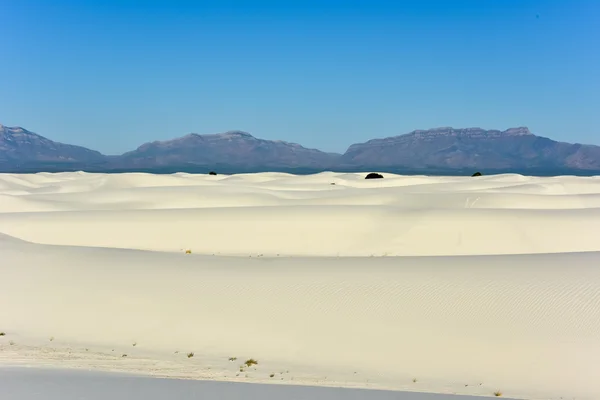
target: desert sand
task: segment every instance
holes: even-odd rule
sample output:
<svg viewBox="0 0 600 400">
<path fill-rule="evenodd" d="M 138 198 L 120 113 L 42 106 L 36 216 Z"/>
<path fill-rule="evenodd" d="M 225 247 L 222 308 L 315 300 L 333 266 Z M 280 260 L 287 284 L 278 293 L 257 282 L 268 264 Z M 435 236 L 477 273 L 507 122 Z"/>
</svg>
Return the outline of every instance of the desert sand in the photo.
<svg viewBox="0 0 600 400">
<path fill-rule="evenodd" d="M 382 180 L 364 180 L 364 174 L 328 173 L 305 176 L 271 173 L 228 176 L 64 173 L 58 174 L 0 175 L 0 333 L 0 364 L 46 366 L 128 372 L 155 376 L 242 382 L 352 387 L 491 396 L 498 391 L 505 397 L 529 399 L 600 399 L 600 208 L 600 177 L 560 177 L 546 178 L 505 175 L 470 177 L 385 176 Z M 258 365 L 244 367 L 245 359 L 258 359 Z"/>
</svg>

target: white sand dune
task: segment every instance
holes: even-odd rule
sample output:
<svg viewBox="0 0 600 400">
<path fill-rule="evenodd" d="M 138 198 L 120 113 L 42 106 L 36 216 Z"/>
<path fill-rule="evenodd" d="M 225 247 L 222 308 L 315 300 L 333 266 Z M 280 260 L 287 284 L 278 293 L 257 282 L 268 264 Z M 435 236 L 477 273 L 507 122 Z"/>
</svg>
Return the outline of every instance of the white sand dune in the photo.
<svg viewBox="0 0 600 400">
<path fill-rule="evenodd" d="M 571 177 L 541 178 L 506 175 L 476 178 L 387 176 L 383 180 L 365 181 L 362 174 L 324 173 L 305 177 L 271 173 L 230 176 L 66 173 L 62 174 L 0 175 L 0 291 L 0 345 L 0 361 L 135 372 L 161 376 L 255 382 L 310 384 L 488 395 L 499 389 L 508 397 L 534 399 L 599 399 L 600 319 L 600 179 Z M 259 365 L 240 372 L 240 364 L 247 358 L 259 358 Z"/>
</svg>

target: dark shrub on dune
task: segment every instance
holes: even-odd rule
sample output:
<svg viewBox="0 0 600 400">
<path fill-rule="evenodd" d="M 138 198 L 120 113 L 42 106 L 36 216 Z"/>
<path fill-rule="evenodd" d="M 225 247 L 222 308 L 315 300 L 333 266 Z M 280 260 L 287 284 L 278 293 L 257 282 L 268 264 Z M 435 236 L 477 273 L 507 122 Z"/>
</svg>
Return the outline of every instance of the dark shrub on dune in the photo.
<svg viewBox="0 0 600 400">
<path fill-rule="evenodd" d="M 482 176 L 481 172 L 477 172 L 473 174 L 472 177 Z"/>
<path fill-rule="evenodd" d="M 217 173 L 213 171 L 211 171 L 210 170 L 209 175 L 217 175 Z"/>
<path fill-rule="evenodd" d="M 376 173 L 370 173 L 364 178 L 367 179 L 380 179 L 384 177 L 380 174 Z"/>
</svg>

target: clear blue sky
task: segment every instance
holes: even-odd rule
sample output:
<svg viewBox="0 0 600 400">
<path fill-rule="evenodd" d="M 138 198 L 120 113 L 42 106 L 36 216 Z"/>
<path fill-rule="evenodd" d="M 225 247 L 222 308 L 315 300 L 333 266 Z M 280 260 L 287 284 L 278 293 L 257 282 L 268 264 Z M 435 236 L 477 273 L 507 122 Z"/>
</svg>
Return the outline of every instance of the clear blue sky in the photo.
<svg viewBox="0 0 600 400">
<path fill-rule="evenodd" d="M 87 146 L 109 154 L 125 152 L 147 141 L 166 139 L 190 133 L 211 133 L 239 129 L 265 139 L 282 139 L 325 150 L 342 152 L 352 143 L 405 133 L 412 130 L 444 126 L 500 129 L 527 125 L 534 133 L 560 140 L 600 144 L 600 0 L 422 0 L 406 1 L 258 0 L 172 1 L 94 0 L 0 0 L 0 124 L 21 126 L 55 140 Z"/>
</svg>

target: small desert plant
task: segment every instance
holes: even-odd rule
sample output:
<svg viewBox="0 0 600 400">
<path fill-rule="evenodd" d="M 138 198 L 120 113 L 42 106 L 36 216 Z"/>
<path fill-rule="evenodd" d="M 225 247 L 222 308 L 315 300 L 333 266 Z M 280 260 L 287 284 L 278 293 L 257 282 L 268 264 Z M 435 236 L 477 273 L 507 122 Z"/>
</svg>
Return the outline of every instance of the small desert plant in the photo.
<svg viewBox="0 0 600 400">
<path fill-rule="evenodd" d="M 254 359 L 251 358 L 245 361 L 247 362 L 243 363 L 248 367 L 251 367 L 253 365 L 257 365 L 258 363 L 258 361 Z"/>
<path fill-rule="evenodd" d="M 216 176 L 218 174 L 216 172 L 212 171 L 210 171 L 209 174 L 210 175 Z"/>
<path fill-rule="evenodd" d="M 269 375 L 271 379 L 272 378 L 276 375 L 274 374 L 271 374 Z"/>
<path fill-rule="evenodd" d="M 495 397 L 500 397 L 502 396 L 502 392 L 501 391 L 497 391 L 493 393 Z"/>
<path fill-rule="evenodd" d="M 131 344 L 133 345 L 131 346 L 136 347 L 137 346 L 137 342 L 135 342 Z"/>
<path fill-rule="evenodd" d="M 472 177 L 475 177 L 482 176 L 482 173 L 480 172 L 474 172 L 476 173 L 472 174 Z"/>
<path fill-rule="evenodd" d="M 123 358 L 127 357 L 127 354 L 123 354 L 122 357 Z"/>
<path fill-rule="evenodd" d="M 417 381 L 417 378 L 413 378 L 412 381 L 414 383 L 418 382 Z"/>
<path fill-rule="evenodd" d="M 192 251 L 188 249 L 188 250 L 185 251 L 185 254 L 191 254 L 192 252 Z"/>
<path fill-rule="evenodd" d="M 4 336 L 7 334 L 4 332 L 0 332 L 0 336 Z"/>
<path fill-rule="evenodd" d="M 190 358 L 194 357 L 194 353 L 192 352 L 191 352 L 187 354 L 187 357 Z"/>
<path fill-rule="evenodd" d="M 53 336 L 49 338 L 50 341 L 54 341 L 54 337 Z"/>
<path fill-rule="evenodd" d="M 230 357 L 229 360 L 231 362 L 238 360 L 237 359 L 237 357 Z"/>
</svg>

